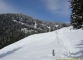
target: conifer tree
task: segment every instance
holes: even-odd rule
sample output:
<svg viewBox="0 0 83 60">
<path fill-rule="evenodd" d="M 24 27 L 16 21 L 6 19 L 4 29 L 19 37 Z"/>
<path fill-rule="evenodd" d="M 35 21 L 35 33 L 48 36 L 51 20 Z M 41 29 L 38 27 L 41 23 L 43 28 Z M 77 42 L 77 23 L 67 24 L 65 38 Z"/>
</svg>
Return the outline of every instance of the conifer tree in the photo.
<svg viewBox="0 0 83 60">
<path fill-rule="evenodd" d="M 82 27 L 83 23 L 83 0 L 70 0 L 70 5 L 71 3 L 70 7 L 72 12 L 71 15 L 71 22 L 70 20 L 71 24 L 71 26 L 72 24 L 74 28 L 78 29 Z"/>
</svg>

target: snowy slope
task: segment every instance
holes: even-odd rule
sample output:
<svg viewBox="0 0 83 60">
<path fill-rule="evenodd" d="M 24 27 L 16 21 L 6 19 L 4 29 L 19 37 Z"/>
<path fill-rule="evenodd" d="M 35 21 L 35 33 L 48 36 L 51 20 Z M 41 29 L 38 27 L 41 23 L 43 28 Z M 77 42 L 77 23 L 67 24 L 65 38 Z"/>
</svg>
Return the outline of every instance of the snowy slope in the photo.
<svg viewBox="0 0 83 60">
<path fill-rule="evenodd" d="M 71 27 L 66 27 L 68 28 L 62 28 L 62 29 L 51 32 L 40 34 L 38 34 L 32 35 L 21 40 L 2 49 L 0 51 L 0 60 L 54 60 L 58 58 L 65 58 L 72 57 L 83 58 L 82 55 L 83 57 L 83 31 L 82 29 L 76 30 L 70 30 Z M 54 49 L 55 56 L 52 56 L 52 53 Z"/>
</svg>

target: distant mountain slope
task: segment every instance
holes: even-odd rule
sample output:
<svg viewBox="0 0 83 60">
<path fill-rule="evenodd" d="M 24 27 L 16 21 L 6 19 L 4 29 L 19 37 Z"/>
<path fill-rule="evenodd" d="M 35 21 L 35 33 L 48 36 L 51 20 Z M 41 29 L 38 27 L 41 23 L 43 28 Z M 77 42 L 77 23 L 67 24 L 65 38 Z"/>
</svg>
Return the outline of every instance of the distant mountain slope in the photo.
<svg viewBox="0 0 83 60">
<path fill-rule="evenodd" d="M 14 14 L 11 13 L 7 14 L 0 14 L 0 48 L 4 48 L 3 47 L 17 41 L 27 36 L 38 33 L 42 33 L 57 30 L 55 29 L 59 29 L 65 26 L 69 26 L 66 24 L 60 23 L 54 22 L 56 23 L 52 22 L 48 22 L 40 21 L 37 19 L 35 19 L 29 16 L 21 14 Z"/>
</svg>

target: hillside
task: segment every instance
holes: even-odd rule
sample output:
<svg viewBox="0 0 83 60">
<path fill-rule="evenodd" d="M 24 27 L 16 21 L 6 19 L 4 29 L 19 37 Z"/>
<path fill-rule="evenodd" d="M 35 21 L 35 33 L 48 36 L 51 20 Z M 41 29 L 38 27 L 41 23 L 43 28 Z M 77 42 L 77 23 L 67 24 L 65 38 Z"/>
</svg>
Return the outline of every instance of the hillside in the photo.
<svg viewBox="0 0 83 60">
<path fill-rule="evenodd" d="M 33 34 L 42 33 L 56 30 L 69 25 L 66 25 L 68 24 L 53 22 L 49 22 L 41 21 L 37 19 L 35 19 L 29 16 L 21 14 L 15 14 L 9 13 L 7 14 L 0 14 L 0 49 L 3 48 L 3 47 L 15 42 L 23 38 Z"/>
<path fill-rule="evenodd" d="M 29 36 L 21 40 L 6 47 L 0 50 L 0 60 L 54 60 L 58 58 L 82 58 L 83 60 L 83 30 L 81 29 L 76 30 L 70 29 L 73 27 L 65 27 L 67 28 L 63 28 L 52 32 L 37 34 Z M 52 56 L 53 51 L 54 49 L 55 56 Z"/>
</svg>

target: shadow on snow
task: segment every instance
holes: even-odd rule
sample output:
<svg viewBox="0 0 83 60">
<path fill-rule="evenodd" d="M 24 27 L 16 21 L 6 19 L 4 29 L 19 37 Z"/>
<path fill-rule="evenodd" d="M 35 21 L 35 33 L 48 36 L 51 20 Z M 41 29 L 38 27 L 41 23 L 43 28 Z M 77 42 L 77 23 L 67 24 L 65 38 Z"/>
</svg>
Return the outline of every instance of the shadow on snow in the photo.
<svg viewBox="0 0 83 60">
<path fill-rule="evenodd" d="M 0 59 L 9 55 L 14 53 L 16 51 L 22 48 L 23 47 L 18 47 L 20 48 L 17 48 L 11 51 L 9 51 L 0 55 Z"/>
<path fill-rule="evenodd" d="M 80 41 L 82 42 L 77 45 L 76 44 L 76 48 L 82 49 L 81 50 L 75 53 L 71 53 L 71 52 L 63 54 L 66 56 L 70 58 L 83 58 L 83 40 Z"/>
</svg>

